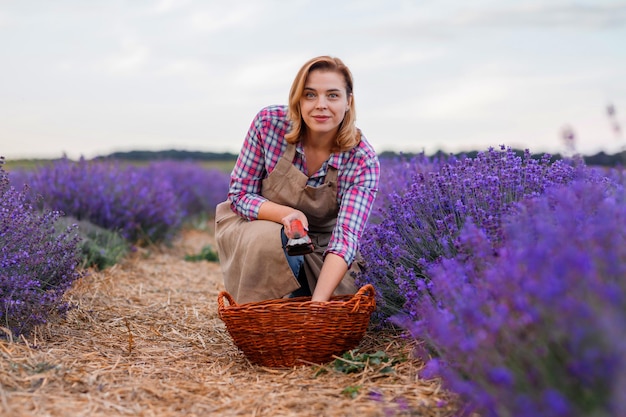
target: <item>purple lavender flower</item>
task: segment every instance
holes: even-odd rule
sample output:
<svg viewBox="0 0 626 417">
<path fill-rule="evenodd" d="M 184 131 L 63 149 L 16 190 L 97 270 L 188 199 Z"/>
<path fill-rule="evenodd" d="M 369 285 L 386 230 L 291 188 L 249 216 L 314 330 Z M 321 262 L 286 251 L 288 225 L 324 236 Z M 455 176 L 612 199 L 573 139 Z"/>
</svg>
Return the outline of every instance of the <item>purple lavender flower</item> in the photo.
<svg viewBox="0 0 626 417">
<path fill-rule="evenodd" d="M 420 178 L 430 172 L 438 171 L 443 164 L 455 161 L 455 157 L 451 156 L 446 159 L 442 156 L 436 157 L 427 157 L 424 152 L 410 157 L 403 155 L 392 157 L 381 157 L 381 175 L 378 196 L 376 200 L 372 211 L 371 220 L 375 222 L 378 220 L 380 215 L 384 215 L 385 208 L 391 204 L 394 197 L 403 195 L 410 189 L 410 185 L 416 181 L 416 178 Z"/>
<path fill-rule="evenodd" d="M 617 415 L 625 409 L 620 389 L 626 369 L 626 264 L 626 191 L 618 184 L 588 178 L 545 190 L 543 195 L 530 198 L 512 206 L 511 211 L 502 218 L 501 246 L 494 247 L 488 235 L 468 221 L 460 233 L 459 245 L 465 248 L 454 257 L 431 265 L 428 271 L 431 283 L 430 296 L 412 300 L 410 308 L 420 317 L 419 321 L 404 321 L 414 336 L 425 341 L 431 353 L 445 365 L 440 372 L 448 387 L 461 395 L 484 416 L 564 416 Z"/>
<path fill-rule="evenodd" d="M 81 274 L 77 268 L 80 259 L 78 246 L 79 242 L 75 225 L 59 232 L 55 231 L 55 224 L 62 214 L 58 211 L 36 210 L 28 201 L 26 194 L 27 190 L 19 191 L 9 185 L 8 174 L 3 170 L 4 159 L 0 157 L 0 325 L 7 327 L 16 335 L 29 333 L 35 326 L 46 323 L 51 314 L 64 314 L 69 306 L 62 298 L 63 294 Z"/>
<path fill-rule="evenodd" d="M 147 168 L 148 172 L 162 181 L 171 183 L 174 194 L 181 207 L 183 219 L 200 214 L 213 215 L 216 205 L 225 199 L 228 191 L 229 181 L 229 175 L 217 169 L 207 169 L 199 163 L 182 161 L 165 161 L 152 162 Z"/>
<path fill-rule="evenodd" d="M 128 240 L 138 243 L 168 241 L 180 227 L 187 217 L 203 212 L 211 214 L 215 206 L 226 194 L 228 183 L 228 175 L 216 170 L 207 170 L 196 164 L 183 162 L 158 162 L 145 166 L 126 165 L 113 161 L 88 161 L 82 158 L 78 162 L 63 158 L 36 170 L 11 173 L 13 183 L 29 184 L 33 195 L 42 195 L 46 206 L 56 210 L 60 210 L 80 220 L 85 220 L 103 228 L 119 232 Z"/>
<path fill-rule="evenodd" d="M 379 207 L 374 221 L 370 222 L 364 234 L 361 250 L 366 261 L 364 272 L 358 278 L 358 284 L 372 283 L 377 289 L 378 314 L 384 319 L 400 312 L 415 314 L 414 310 L 405 306 L 407 300 L 419 299 L 424 293 L 425 266 L 431 262 L 455 256 L 459 250 L 458 236 L 465 223 L 470 219 L 485 234 L 491 246 L 497 246 L 502 238 L 501 219 L 509 210 L 511 204 L 529 196 L 538 195 L 552 185 L 570 182 L 583 168 L 563 161 L 551 163 L 549 154 L 535 160 L 528 150 L 521 156 L 517 156 L 510 148 L 497 151 L 493 148 L 474 157 L 429 164 L 422 159 L 416 160 L 416 164 L 425 164 L 426 168 L 402 166 L 406 170 L 417 174 L 409 176 L 412 182 L 404 186 L 397 184 L 393 186 L 401 191 L 383 188 L 392 181 L 381 181 L 381 199 L 383 206 Z"/>
</svg>

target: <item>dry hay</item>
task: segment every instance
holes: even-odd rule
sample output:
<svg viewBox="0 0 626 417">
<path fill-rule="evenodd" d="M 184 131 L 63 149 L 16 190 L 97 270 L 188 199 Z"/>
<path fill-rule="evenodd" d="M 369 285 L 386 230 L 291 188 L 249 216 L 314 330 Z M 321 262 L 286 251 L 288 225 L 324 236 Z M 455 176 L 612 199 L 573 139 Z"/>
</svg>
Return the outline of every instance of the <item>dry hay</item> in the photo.
<svg viewBox="0 0 626 417">
<path fill-rule="evenodd" d="M 287 369 L 269 369 L 250 364 L 234 345 L 217 313 L 217 296 L 222 287 L 219 265 L 207 262 L 186 262 L 183 255 L 199 253 L 202 246 L 213 243 L 210 231 L 189 230 L 183 233 L 173 247 L 139 250 L 119 265 L 101 272 L 93 271 L 74 286 L 69 295 L 75 307 L 64 321 L 49 325 L 28 339 L 0 342 L 0 415 L 5 416 L 239 416 L 448 416 L 454 414 L 454 397 L 441 389 L 437 381 L 426 381 L 418 378 L 419 360 L 410 359 L 396 365 L 394 373 L 384 374 L 369 365 L 361 372 L 347 374 L 338 371 L 330 364 L 323 366 L 305 365 Z M 360 346 L 360 352 L 385 351 L 391 357 L 411 356 L 411 344 L 399 336 L 369 331 Z"/>
</svg>

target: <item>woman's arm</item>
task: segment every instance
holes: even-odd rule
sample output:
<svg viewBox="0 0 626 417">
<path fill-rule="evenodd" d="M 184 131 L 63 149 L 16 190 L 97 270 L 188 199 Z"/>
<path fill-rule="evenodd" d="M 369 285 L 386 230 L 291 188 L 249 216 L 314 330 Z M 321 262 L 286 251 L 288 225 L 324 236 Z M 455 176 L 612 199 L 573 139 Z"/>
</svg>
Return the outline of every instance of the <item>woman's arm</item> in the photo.
<svg viewBox="0 0 626 417">
<path fill-rule="evenodd" d="M 326 255 L 312 298 L 312 301 L 328 301 L 348 270 L 348 266 L 344 259 L 341 257 L 332 253 Z"/>
<path fill-rule="evenodd" d="M 250 126 L 233 170 L 231 174 L 228 197 L 231 202 L 231 208 L 242 217 L 248 220 L 258 219 L 260 207 L 267 201 L 261 194 L 262 181 L 274 167 L 282 150 L 282 139 L 287 131 L 288 123 L 285 119 L 283 107 L 278 106 L 270 106 L 261 110 L 255 117 Z"/>
<path fill-rule="evenodd" d="M 338 216 L 326 253 L 333 253 L 343 258 L 349 267 L 354 260 L 357 254 L 359 242 L 372 209 L 379 185 L 379 162 L 374 154 L 359 160 L 353 161 L 345 167 L 340 179 L 340 186 L 342 190 Z"/>
<path fill-rule="evenodd" d="M 305 229 L 308 230 L 308 220 L 305 215 L 301 211 L 291 207 L 275 203 L 271 201 L 267 200 L 260 207 L 258 213 L 258 219 L 265 220 L 269 220 L 278 223 L 283 224 L 287 238 L 293 238 L 290 227 L 291 221 L 297 219 L 301 221 Z"/>
<path fill-rule="evenodd" d="M 313 296 L 314 301 L 327 301 L 340 283 L 355 257 L 358 249 L 358 243 L 372 208 L 379 184 L 380 166 L 377 158 L 373 152 L 369 156 L 354 162 L 352 166 L 346 166 L 346 181 L 349 185 L 342 195 L 337 222 L 332 234 L 325 256 L 324 261 Z"/>
</svg>

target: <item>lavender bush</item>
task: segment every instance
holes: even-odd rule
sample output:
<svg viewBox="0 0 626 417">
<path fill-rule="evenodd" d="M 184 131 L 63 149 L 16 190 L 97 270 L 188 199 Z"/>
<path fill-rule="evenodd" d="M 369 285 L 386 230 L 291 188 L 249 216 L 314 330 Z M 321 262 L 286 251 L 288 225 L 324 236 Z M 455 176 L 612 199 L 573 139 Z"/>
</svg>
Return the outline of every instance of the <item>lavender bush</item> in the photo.
<svg viewBox="0 0 626 417">
<path fill-rule="evenodd" d="M 406 193 L 417 179 L 431 172 L 439 171 L 444 164 L 448 163 L 452 163 L 456 160 L 454 156 L 445 157 L 430 157 L 422 153 L 411 156 L 402 155 L 391 157 L 385 157 L 380 159 L 381 169 L 381 174 L 378 194 L 370 218 L 370 222 L 378 222 L 384 215 L 386 207 L 392 204 L 394 198 L 398 198 Z"/>
<path fill-rule="evenodd" d="M 152 162 L 146 170 L 163 182 L 168 182 L 172 184 L 172 188 L 177 200 L 181 207 L 183 219 L 199 215 L 213 215 L 217 204 L 225 199 L 228 192 L 230 178 L 228 174 L 217 169 L 208 169 L 197 163 L 191 162 L 169 161 Z"/>
<path fill-rule="evenodd" d="M 366 261 L 364 272 L 358 278 L 358 284 L 372 283 L 377 289 L 378 315 L 383 320 L 397 313 L 405 312 L 415 316 L 416 312 L 405 308 L 406 301 L 418 298 L 428 291 L 428 280 L 424 280 L 426 264 L 442 257 L 454 257 L 458 250 L 456 242 L 462 227 L 468 219 L 485 231 L 487 238 L 496 246 L 501 239 L 501 218 L 508 210 L 511 204 L 525 197 L 541 194 L 548 186 L 570 182 L 575 176 L 576 172 L 584 169 L 582 162 L 578 161 L 578 166 L 561 161 L 551 163 L 549 154 L 540 159 L 533 159 L 528 150 L 521 156 L 516 156 L 512 149 L 503 147 L 499 151 L 494 149 L 479 153 L 476 157 L 453 160 L 442 165 L 438 171 L 422 170 L 414 179 L 407 192 L 388 196 L 388 204 L 379 211 L 380 221 L 370 223 L 364 234 L 361 250 Z"/>
<path fill-rule="evenodd" d="M 471 222 L 466 223 L 460 236 L 461 249 L 456 257 L 432 265 L 427 274 L 431 279 L 426 282 L 431 296 L 412 299 L 410 309 L 419 313 L 420 319 L 403 322 L 418 339 L 426 341 L 424 357 L 433 356 L 422 376 L 441 375 L 450 388 L 464 397 L 473 408 L 484 416 L 626 416 L 626 401 L 623 392 L 626 381 L 626 239 L 626 192 L 621 185 L 597 181 L 576 181 L 570 185 L 547 190 L 544 195 L 524 202 L 502 220 L 503 245 L 495 251 L 487 232 Z"/>
<path fill-rule="evenodd" d="M 45 323 L 51 314 L 63 314 L 69 306 L 61 297 L 75 280 L 82 276 L 77 268 L 80 258 L 78 252 L 78 238 L 74 227 L 69 227 L 58 233 L 55 229 L 55 224 L 62 214 L 57 211 L 37 211 L 27 200 L 26 191 L 19 191 L 9 185 L 8 174 L 3 170 L 4 159 L 0 157 L 0 325 L 7 328 L 15 335 L 26 334 L 36 326 Z"/>
<path fill-rule="evenodd" d="M 42 195 L 46 206 L 59 210 L 80 220 L 86 220 L 103 228 L 118 231 L 127 239 L 134 242 L 155 242 L 168 239 L 181 223 L 180 207 L 176 200 L 171 183 L 158 180 L 147 175 L 138 167 L 111 162 L 98 162 L 88 161 L 82 158 L 78 162 L 64 158 L 32 171 L 28 171 L 23 179 L 35 193 Z"/>
<path fill-rule="evenodd" d="M 228 185 L 228 175 L 216 170 L 208 170 L 192 163 L 176 162 L 159 162 L 145 166 L 123 165 L 114 161 L 89 161 L 82 158 L 77 162 L 64 158 L 33 170 L 12 172 L 12 180 L 14 184 L 28 183 L 34 193 L 42 195 L 47 206 L 64 212 L 80 220 L 87 221 L 106 229 L 119 232 L 125 239 L 137 243 L 168 241 L 180 227 L 187 217 L 203 212 L 211 213 L 215 206 L 226 193 Z"/>
</svg>

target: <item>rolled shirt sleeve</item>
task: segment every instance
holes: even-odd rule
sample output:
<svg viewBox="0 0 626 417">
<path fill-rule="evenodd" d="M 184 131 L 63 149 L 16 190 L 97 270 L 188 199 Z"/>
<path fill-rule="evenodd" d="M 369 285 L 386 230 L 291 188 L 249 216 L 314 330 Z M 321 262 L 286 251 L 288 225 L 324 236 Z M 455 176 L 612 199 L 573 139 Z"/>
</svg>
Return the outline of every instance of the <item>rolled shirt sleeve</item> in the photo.
<svg viewBox="0 0 626 417">
<path fill-rule="evenodd" d="M 251 124 L 231 175 L 228 197 L 231 202 L 231 209 L 247 220 L 254 220 L 258 218 L 258 212 L 260 207 L 266 200 L 261 194 L 262 181 L 276 165 L 282 153 L 282 139 L 289 129 L 289 123 L 285 116 L 285 109 L 281 106 L 270 106 L 261 110 L 255 117 Z"/>
<path fill-rule="evenodd" d="M 377 157 L 373 150 L 363 138 L 354 158 L 343 163 L 345 172 L 339 175 L 340 207 L 337 222 L 333 231 L 326 253 L 333 253 L 343 258 L 350 267 L 356 256 L 359 242 L 371 212 L 376 195 L 379 187 L 380 165 Z"/>
</svg>

